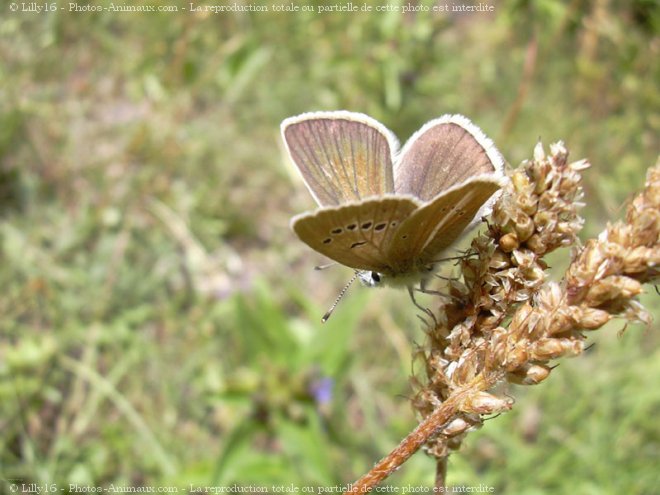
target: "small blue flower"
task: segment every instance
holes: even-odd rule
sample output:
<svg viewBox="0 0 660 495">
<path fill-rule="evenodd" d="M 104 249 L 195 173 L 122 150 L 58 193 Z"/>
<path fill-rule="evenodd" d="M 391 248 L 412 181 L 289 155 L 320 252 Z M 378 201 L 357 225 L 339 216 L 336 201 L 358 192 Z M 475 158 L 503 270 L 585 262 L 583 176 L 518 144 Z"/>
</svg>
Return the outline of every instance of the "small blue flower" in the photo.
<svg viewBox="0 0 660 495">
<path fill-rule="evenodd" d="M 334 384 L 334 380 L 329 377 L 323 377 L 315 380 L 310 383 L 309 388 L 310 395 L 312 395 L 317 403 L 321 406 L 330 402 L 332 398 L 332 391 Z"/>
</svg>

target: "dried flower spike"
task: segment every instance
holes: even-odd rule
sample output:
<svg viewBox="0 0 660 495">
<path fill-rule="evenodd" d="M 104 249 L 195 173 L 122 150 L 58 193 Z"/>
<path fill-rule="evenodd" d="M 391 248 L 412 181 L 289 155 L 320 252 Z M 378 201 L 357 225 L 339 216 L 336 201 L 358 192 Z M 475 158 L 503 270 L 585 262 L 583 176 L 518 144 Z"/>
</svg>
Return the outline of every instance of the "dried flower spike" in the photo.
<svg viewBox="0 0 660 495">
<path fill-rule="evenodd" d="M 395 450 L 352 486 L 351 493 L 363 493 L 390 474 L 422 446 L 438 461 L 436 484 L 443 487 L 447 455 L 459 447 L 467 432 L 482 425 L 482 415 L 509 410 L 514 400 L 494 394 L 493 387 L 503 381 L 525 385 L 536 385 L 548 378 L 552 369 L 548 361 L 582 353 L 585 347 L 585 331 L 595 331 L 616 316 L 648 324 L 651 319 L 636 298 L 643 290 L 642 284 L 658 280 L 660 270 L 660 162 L 649 171 L 645 189 L 629 204 L 625 221 L 612 224 L 597 238 L 576 249 L 575 257 L 560 282 L 548 281 L 543 256 L 559 247 L 578 246 L 577 234 L 584 223 L 577 210 L 582 206 L 581 171 L 589 167 L 586 161 L 568 162 L 568 153 L 563 143 L 553 144 L 547 156 L 540 143 L 534 148 L 533 158 L 511 173 L 508 188 L 495 205 L 488 230 L 472 242 L 473 255 L 461 261 L 461 278 L 450 283 L 451 300 L 440 308 L 436 326 L 427 330 L 427 344 L 415 354 L 422 362 L 426 376 L 412 379 L 417 391 L 412 403 L 424 419 Z"/>
</svg>

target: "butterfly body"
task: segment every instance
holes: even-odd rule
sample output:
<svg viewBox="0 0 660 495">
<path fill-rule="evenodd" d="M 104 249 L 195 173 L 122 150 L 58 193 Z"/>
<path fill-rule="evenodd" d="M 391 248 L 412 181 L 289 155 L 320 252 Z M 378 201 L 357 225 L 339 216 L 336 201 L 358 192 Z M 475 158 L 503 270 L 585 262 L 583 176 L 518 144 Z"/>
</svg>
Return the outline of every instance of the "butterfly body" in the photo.
<svg viewBox="0 0 660 495">
<path fill-rule="evenodd" d="M 291 224 L 298 237 L 315 250 L 339 263 L 355 269 L 359 279 L 367 286 L 389 285 L 410 287 L 431 275 L 441 254 L 487 214 L 504 180 L 503 159 L 490 140 L 466 118 L 458 115 L 447 115 L 431 121 L 414 134 L 398 154 L 398 140 L 382 124 L 362 114 L 341 111 L 309 113 L 287 119 L 282 123 L 282 133 L 288 151 L 320 208 L 294 217 Z"/>
</svg>

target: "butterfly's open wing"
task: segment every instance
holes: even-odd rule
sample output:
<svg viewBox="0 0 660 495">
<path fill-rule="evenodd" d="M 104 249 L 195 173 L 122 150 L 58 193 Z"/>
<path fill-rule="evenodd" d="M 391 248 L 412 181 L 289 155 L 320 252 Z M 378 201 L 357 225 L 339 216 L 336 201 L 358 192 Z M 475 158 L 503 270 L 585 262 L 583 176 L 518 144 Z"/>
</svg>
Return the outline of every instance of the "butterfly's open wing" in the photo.
<svg viewBox="0 0 660 495">
<path fill-rule="evenodd" d="M 368 270 L 380 272 L 386 271 L 391 266 L 386 255 L 387 247 L 401 226 L 420 205 L 411 198 L 388 195 L 383 197 L 338 207 L 324 208 L 311 213 L 302 214 L 292 219 L 292 228 L 302 241 L 318 252 L 339 263 L 360 270 Z"/>
<path fill-rule="evenodd" d="M 392 240 L 387 256 L 388 259 L 406 260 L 415 260 L 420 264 L 432 263 L 437 260 L 437 255 L 461 237 L 466 231 L 483 204 L 500 188 L 500 182 L 494 178 L 478 178 L 455 187 L 440 195 L 411 214 L 401 226 Z"/>
<path fill-rule="evenodd" d="M 281 127 L 283 138 L 289 153 L 318 204 L 322 206 L 332 206 L 393 192 L 392 158 L 398 147 L 397 139 L 390 131 L 377 121 L 363 114 L 344 111 L 307 113 L 284 120 Z"/>
<path fill-rule="evenodd" d="M 431 201 L 441 192 L 453 186 L 464 182 L 471 177 L 484 174 L 502 177 L 504 164 L 503 159 L 490 139 L 485 136 L 481 130 L 461 115 L 445 115 L 426 124 L 410 138 L 403 148 L 394 166 L 395 191 L 400 194 L 411 194 L 425 201 Z"/>
</svg>

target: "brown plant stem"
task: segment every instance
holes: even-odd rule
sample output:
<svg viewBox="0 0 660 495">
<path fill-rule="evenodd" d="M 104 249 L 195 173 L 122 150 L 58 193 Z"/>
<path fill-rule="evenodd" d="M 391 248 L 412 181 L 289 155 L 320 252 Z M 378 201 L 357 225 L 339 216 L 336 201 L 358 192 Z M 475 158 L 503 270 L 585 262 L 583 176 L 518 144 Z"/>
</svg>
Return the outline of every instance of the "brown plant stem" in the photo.
<svg viewBox="0 0 660 495">
<path fill-rule="evenodd" d="M 345 494 L 368 493 L 375 486 L 394 472 L 416 452 L 435 434 L 456 416 L 463 408 L 467 399 L 482 391 L 486 390 L 495 384 L 478 376 L 466 387 L 456 390 L 452 395 L 430 414 L 385 457 L 378 462 L 369 472 L 355 482 Z"/>
<path fill-rule="evenodd" d="M 446 485 L 446 481 L 448 460 L 447 456 L 436 460 L 436 469 L 435 484 L 435 488 L 441 493 L 445 491 Z"/>
<path fill-rule="evenodd" d="M 528 43 L 523 64 L 523 71 L 517 93 L 516 98 L 505 116 L 504 121 L 499 134 L 499 142 L 504 141 L 508 137 L 516 122 L 526 99 L 531 86 L 536 65 L 538 50 L 538 42 L 535 35 Z"/>
</svg>

